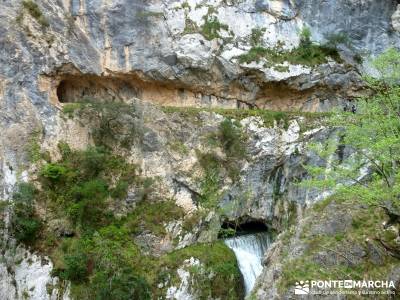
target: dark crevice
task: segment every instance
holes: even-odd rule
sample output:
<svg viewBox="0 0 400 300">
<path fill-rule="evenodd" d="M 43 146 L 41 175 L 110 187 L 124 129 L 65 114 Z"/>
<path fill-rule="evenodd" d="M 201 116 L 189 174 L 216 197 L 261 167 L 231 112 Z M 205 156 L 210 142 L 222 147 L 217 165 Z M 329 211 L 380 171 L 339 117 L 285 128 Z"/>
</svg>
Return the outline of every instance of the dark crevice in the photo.
<svg viewBox="0 0 400 300">
<path fill-rule="evenodd" d="M 261 232 L 265 232 L 270 230 L 263 220 L 247 219 L 240 219 L 233 221 L 227 220 L 222 223 L 221 228 L 223 230 L 227 230 L 231 229 L 235 231 L 235 236 L 242 235 L 251 234 Z"/>
<path fill-rule="evenodd" d="M 57 87 L 57 92 L 58 101 L 62 103 L 70 103 L 82 101 L 84 99 L 113 100 L 127 100 L 138 96 L 138 89 L 134 86 L 129 81 L 118 78 L 95 76 L 71 76 L 61 80 Z"/>
</svg>

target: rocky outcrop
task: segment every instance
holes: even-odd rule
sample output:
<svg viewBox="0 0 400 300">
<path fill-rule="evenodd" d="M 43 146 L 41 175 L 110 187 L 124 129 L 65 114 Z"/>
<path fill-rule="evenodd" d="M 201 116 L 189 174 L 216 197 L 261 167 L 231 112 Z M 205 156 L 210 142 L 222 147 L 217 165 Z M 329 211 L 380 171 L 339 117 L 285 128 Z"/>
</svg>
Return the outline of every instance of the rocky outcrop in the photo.
<svg viewBox="0 0 400 300">
<path fill-rule="evenodd" d="M 298 121 L 291 122 L 286 131 L 276 128 L 261 128 L 255 119 L 251 121 L 247 125 L 248 134 L 252 137 L 250 149 L 253 161 L 247 168 L 240 181 L 232 188 L 227 191 L 223 199 L 222 206 L 235 207 L 229 210 L 228 218 L 237 219 L 264 220 L 273 228 L 280 231 L 282 225 L 296 220 L 297 214 L 301 214 L 301 208 L 321 199 L 321 192 L 300 186 L 299 182 L 309 177 L 304 166 L 320 166 L 326 163 L 314 153 L 307 151 L 306 148 L 309 142 L 320 142 L 334 137 L 336 133 L 323 127 L 302 133 Z"/>
<path fill-rule="evenodd" d="M 382 225 L 387 221 L 388 217 L 382 209 L 371 208 L 366 205 L 355 204 L 353 199 L 337 199 L 333 196 L 305 212 L 302 220 L 288 231 L 278 236 L 277 241 L 268 249 L 264 259 L 264 269 L 253 290 L 254 299 L 292 299 L 294 294 L 294 288 L 299 276 L 304 276 L 311 280 L 343 280 L 345 275 L 350 276 L 353 281 L 362 278 L 370 280 L 392 280 L 397 292 L 399 288 L 398 272 L 399 262 L 384 245 L 396 243 L 396 227 L 386 228 Z M 308 295 L 308 299 L 349 299 L 344 295 Z M 351 275 L 342 272 L 346 267 L 352 270 Z M 382 299 L 392 296 L 383 295 Z M 315 288 L 314 292 L 319 293 Z M 293 278 L 292 274 L 297 274 Z"/>
<path fill-rule="evenodd" d="M 304 128 L 312 128 L 323 121 L 323 117 L 283 117 L 265 116 L 263 110 L 246 111 L 254 116 L 229 115 L 225 115 L 236 111 L 222 111 L 218 113 L 211 110 L 172 108 L 162 108 L 139 100 L 134 100 L 135 110 L 139 113 L 142 124 L 136 129 L 141 131 L 141 140 L 127 149 L 114 148 L 116 152 L 122 153 L 127 160 L 139 166 L 144 178 L 157 178 L 152 194 L 157 198 L 158 194 L 162 199 L 174 199 L 175 203 L 184 210 L 185 216 L 181 219 L 172 220 L 159 225 L 165 227 L 165 236 L 144 229 L 132 238 L 143 254 L 158 257 L 199 242 L 212 242 L 216 240 L 224 219 L 245 222 L 255 219 L 276 230 L 280 230 L 295 219 L 305 204 L 314 201 L 318 195 L 293 185 L 295 180 L 300 180 L 306 177 L 306 172 L 301 163 L 320 163 L 316 157 L 304 152 L 307 143 L 312 140 L 324 140 L 331 135 L 331 131 L 323 128 L 310 131 Z M 84 149 L 93 143 L 92 139 L 93 135 L 90 118 L 85 120 L 85 114 L 60 112 L 57 117 L 53 135 L 46 136 L 38 135 L 33 143 L 41 142 L 40 151 L 47 154 L 55 160 L 60 158 L 58 147 L 60 142 L 66 142 L 74 149 Z M 234 120 L 229 130 L 242 133 L 241 143 L 245 150 L 241 156 L 235 156 L 235 161 L 227 154 L 219 139 L 221 124 L 228 120 L 228 116 Z M 203 159 L 211 159 L 222 163 L 212 167 L 218 177 L 215 189 L 216 198 L 205 203 L 205 190 L 204 183 L 210 170 L 203 166 Z M 114 215 L 123 216 L 132 211 L 142 199 L 141 191 L 133 187 L 124 201 L 113 206 Z M 61 237 L 74 235 L 74 230 L 66 220 L 43 215 L 50 230 Z M 168 292 L 171 298 L 190 293 L 195 297 L 196 289 L 189 291 L 187 271 L 178 269 L 177 273 L 181 284 L 171 286 Z M 15 173 L 13 183 L 22 180 L 34 180 L 40 175 L 35 164 L 31 164 L 29 170 L 24 172 L 24 179 Z M 63 293 L 56 284 L 58 279 L 53 279 L 49 273 L 52 267 L 49 262 L 47 276 L 42 279 L 44 285 L 52 284 L 57 293 Z M 28 265 L 21 264 L 22 271 L 28 274 L 33 272 Z M 31 299 L 42 299 L 37 294 L 32 294 Z M 10 281 L 14 273 L 6 273 Z M 45 209 L 39 206 L 38 211 L 44 213 Z M 23 291 L 23 287 L 18 286 L 18 292 Z M 237 175 L 232 176 L 233 169 Z M 221 208 L 216 210 L 219 202 Z M 126 117 L 120 114 L 121 120 Z M 34 283 L 28 282 L 29 287 Z"/>
<path fill-rule="evenodd" d="M 360 58 L 379 53 L 390 45 L 399 46 L 397 1 L 358 0 L 312 1 L 273 0 L 207 1 L 132 0 L 15 1 L 7 0 L 0 3 L 0 200 L 9 200 L 17 182 L 35 178 L 38 172 L 30 161 L 30 155 L 37 155 L 37 144 L 54 159 L 61 157 L 56 146 L 59 141 L 65 141 L 74 149 L 83 149 L 94 142 L 86 123 L 64 117 L 61 112 L 64 104 L 88 98 L 99 100 L 145 101 L 167 106 L 215 108 L 263 108 L 281 110 L 325 111 L 354 99 L 362 91 Z M 227 219 L 257 219 L 278 230 L 301 214 L 304 205 L 320 199 L 316 192 L 302 189 L 292 182 L 306 176 L 302 163 L 322 163 L 311 153 L 305 152 L 305 145 L 311 140 L 326 139 L 335 133 L 320 127 L 319 120 L 307 124 L 308 120 L 299 118 L 265 124 L 262 116 L 236 117 L 246 137 L 246 150 L 250 156 L 236 159 L 239 177 L 230 178 L 226 167 L 221 167 L 220 192 L 221 207 Z M 211 111 L 162 111 L 159 107 L 141 103 L 143 111 L 143 134 L 140 146 L 123 153 L 127 159 L 141 166 L 144 176 L 161 178 L 157 192 L 165 197 L 173 198 L 187 215 L 195 215 L 199 210 L 202 191 L 200 180 L 205 173 L 197 153 L 211 153 L 224 162 L 228 159 L 221 146 L 209 145 L 204 141 L 217 132 L 225 116 Z M 21 264 L 10 258 L 10 264 L 1 263 L 1 298 L 59 299 L 64 293 L 50 275 L 52 265 L 49 261 L 42 265 L 37 254 L 20 255 Z M 213 210 L 204 217 L 199 218 L 191 232 L 185 231 L 182 219 L 164 224 L 169 237 L 163 240 L 148 233 L 134 237 L 152 253 L 160 254 L 198 242 L 216 240 L 221 220 Z M 311 41 L 323 46 L 335 33 L 345 33 L 349 36 L 336 47 L 341 57 L 325 57 L 323 62 L 316 64 L 308 62 L 296 63 L 278 62 L 269 57 L 256 57 L 248 61 L 239 59 L 255 48 L 262 48 L 264 52 L 286 53 L 300 46 L 299 32 L 306 27 L 310 29 Z M 139 196 L 136 190 L 130 190 L 125 205 L 115 210 L 122 215 L 133 208 Z M 72 234 L 70 230 L 58 221 L 50 224 L 58 234 Z M 181 271 L 182 282 L 170 294 L 186 293 L 185 274 Z M 232 206 L 238 198 L 240 205 L 233 210 Z"/>
<path fill-rule="evenodd" d="M 19 135 L 18 143 L 26 143 L 32 128 L 42 127 L 46 135 L 54 134 L 56 122 L 56 105 L 70 95 L 94 97 L 107 96 L 122 98 L 133 95 L 142 95 L 143 99 L 171 105 L 188 106 L 220 106 L 231 107 L 255 105 L 277 109 L 325 110 L 353 97 L 358 88 L 358 72 L 333 62 L 314 68 L 295 65 L 289 67 L 289 71 L 280 72 L 256 63 L 241 65 L 234 57 L 249 51 L 252 29 L 269 28 L 262 34 L 260 42 L 264 47 L 274 47 L 280 40 L 286 48 L 296 47 L 299 40 L 298 32 L 304 26 L 310 27 L 313 41 L 322 42 L 325 34 L 332 32 L 348 32 L 350 39 L 357 49 L 374 53 L 380 52 L 390 44 L 398 44 L 398 33 L 390 35 L 391 18 L 396 8 L 396 1 L 338 1 L 327 3 L 308 1 L 258 1 L 220 2 L 213 4 L 209 14 L 207 5 L 195 2 L 155 1 L 150 2 L 110 1 L 101 3 L 81 0 L 67 3 L 43 1 L 37 3 L 43 18 L 36 18 L 18 1 L 6 1 L 1 4 L 2 17 L 1 21 L 0 44 L 2 49 L 0 70 L 1 126 L 6 129 L 4 136 L 11 135 L 2 142 L 2 165 L 4 170 L 10 167 L 15 170 L 24 161 L 7 142 Z M 228 34 L 221 28 L 218 38 L 206 39 L 201 30 L 205 16 L 212 13 L 220 23 L 229 26 Z M 197 32 L 185 31 L 186 23 L 189 19 L 196 23 Z M 84 75 L 94 75 L 95 79 L 81 80 Z M 3 179 L 0 183 L 3 191 L 8 185 Z M 340 18 L 335 17 L 340 9 Z"/>
<path fill-rule="evenodd" d="M 69 287 L 64 285 L 56 278 L 52 277 L 51 273 L 53 266 L 52 262 L 47 258 L 31 253 L 21 248 L 16 248 L 13 253 L 6 251 L 2 253 L 4 261 L 0 265 L 1 272 L 0 279 L 0 295 L 1 299 L 11 300 L 16 299 L 37 299 L 44 300 L 59 299 L 68 300 Z"/>
<path fill-rule="evenodd" d="M 354 96 L 347 87 L 359 88 L 357 72 L 340 63 L 332 62 L 319 68 L 290 65 L 283 65 L 278 68 L 261 63 L 242 64 L 238 61 L 237 56 L 247 53 L 252 46 L 251 41 L 252 29 L 266 29 L 259 37 L 260 47 L 273 48 L 278 45 L 284 49 L 296 47 L 299 41 L 299 31 L 305 26 L 310 27 L 313 41 L 323 44 L 329 34 L 347 32 L 354 49 L 343 53 L 345 61 L 353 62 L 348 54 L 366 51 L 377 54 L 389 45 L 398 43 L 398 36 L 389 34 L 391 25 L 390 18 L 395 10 L 395 1 L 382 2 L 370 1 L 337 1 L 327 4 L 310 1 L 249 1 L 208 3 L 164 1 L 143 2 L 109 1 L 101 3 L 81 0 L 65 4 L 43 1 L 37 4 L 47 22 L 45 26 L 36 20 L 20 2 L 6 2 L 2 4 L 2 11 L 6 12 L 2 21 L 10 27 L 1 35 L 4 52 L 3 58 L 6 63 L 2 74 L 3 80 L 17 76 L 21 78 L 6 85 L 5 90 L 15 89 L 17 81 L 30 91 L 30 98 L 43 109 L 49 99 L 57 99 L 56 87 L 60 85 L 60 101 L 64 101 L 65 87 L 69 86 L 73 90 L 79 89 L 84 96 L 85 84 L 74 85 L 69 76 L 82 75 L 106 76 L 103 81 L 110 85 L 114 80 L 113 88 L 105 88 L 114 96 L 132 90 L 128 95 L 139 93 L 143 99 L 178 105 L 198 105 L 199 94 L 206 97 L 214 96 L 222 102 L 228 100 L 253 103 L 265 108 L 300 108 L 306 110 L 325 110 L 332 105 L 318 104 L 319 101 L 336 103 L 350 99 Z M 279 92 L 279 85 L 297 92 L 291 98 Z M 310 94 L 314 95 L 316 104 L 312 106 L 303 104 L 313 100 Z M 46 75 L 44 82 L 39 80 L 39 75 Z M 204 21 L 208 18 L 215 19 L 214 23 Z M 208 33 L 208 29 L 215 31 L 213 36 Z M 280 106 L 281 101 L 291 103 Z M 14 66 L 30 71 L 21 71 Z M 326 77 L 333 79 L 326 83 Z M 95 96 L 90 92 L 85 96 Z M 339 10 L 341 17 L 336 17 Z M 206 100 L 202 105 L 209 105 Z"/>
</svg>

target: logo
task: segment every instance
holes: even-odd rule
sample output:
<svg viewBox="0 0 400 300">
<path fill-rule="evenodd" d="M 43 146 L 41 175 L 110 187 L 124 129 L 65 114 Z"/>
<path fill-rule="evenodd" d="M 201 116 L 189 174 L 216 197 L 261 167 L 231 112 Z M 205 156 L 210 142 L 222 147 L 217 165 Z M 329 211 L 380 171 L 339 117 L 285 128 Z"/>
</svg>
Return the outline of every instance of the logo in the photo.
<svg viewBox="0 0 400 300">
<path fill-rule="evenodd" d="M 308 295 L 310 291 L 310 285 L 308 280 L 306 281 L 302 281 L 296 282 L 294 293 L 297 295 Z"/>
<path fill-rule="evenodd" d="M 294 292 L 295 295 L 358 295 L 395 295 L 395 286 L 394 281 L 370 280 L 351 280 L 347 279 L 345 280 L 310 280 L 296 281 Z"/>
<path fill-rule="evenodd" d="M 352 289 L 353 287 L 353 280 L 344 280 L 344 288 L 348 289 Z"/>
</svg>

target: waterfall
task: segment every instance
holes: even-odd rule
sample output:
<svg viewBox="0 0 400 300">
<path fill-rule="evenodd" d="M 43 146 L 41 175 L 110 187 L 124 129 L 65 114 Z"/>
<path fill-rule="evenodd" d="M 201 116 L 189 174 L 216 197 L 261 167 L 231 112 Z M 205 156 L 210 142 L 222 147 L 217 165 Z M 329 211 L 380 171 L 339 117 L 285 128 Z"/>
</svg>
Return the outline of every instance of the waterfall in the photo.
<svg viewBox="0 0 400 300">
<path fill-rule="evenodd" d="M 272 240 L 269 233 L 264 232 L 257 233 L 239 236 L 232 238 L 226 239 L 225 243 L 228 247 L 232 249 L 236 256 L 238 262 L 239 268 L 244 278 L 245 290 L 247 296 L 254 286 L 257 277 L 261 274 L 262 268 L 262 260 L 265 253 L 267 249 L 272 242 Z"/>
</svg>

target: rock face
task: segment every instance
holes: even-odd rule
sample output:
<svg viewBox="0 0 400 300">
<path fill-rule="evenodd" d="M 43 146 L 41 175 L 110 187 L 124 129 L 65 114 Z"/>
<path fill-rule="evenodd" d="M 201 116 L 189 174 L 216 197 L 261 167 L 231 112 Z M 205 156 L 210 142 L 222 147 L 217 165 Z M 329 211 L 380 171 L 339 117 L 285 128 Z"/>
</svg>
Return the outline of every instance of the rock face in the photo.
<svg viewBox="0 0 400 300">
<path fill-rule="evenodd" d="M 315 129 L 311 131 L 301 132 L 299 123 L 295 121 L 290 123 L 286 131 L 276 128 L 266 128 L 260 127 L 256 120 L 251 120 L 247 125 L 248 134 L 252 137 L 250 149 L 254 162 L 246 168 L 246 174 L 242 176 L 241 181 L 226 193 L 223 199 L 222 206 L 235 207 L 235 209 L 230 209 L 228 215 L 232 218 L 245 217 L 256 220 L 268 220 L 272 227 L 277 226 L 277 230 L 282 222 L 281 217 L 286 215 L 296 219 L 297 207 L 302 207 L 307 204 L 309 205 L 320 199 L 320 193 L 301 187 L 295 183 L 307 177 L 307 172 L 303 165 L 315 166 L 326 164 L 318 156 L 305 150 L 307 144 L 306 140 L 314 142 L 327 140 L 334 136 L 334 132 L 323 128 Z"/>
<path fill-rule="evenodd" d="M 73 149 L 82 149 L 94 142 L 85 124 L 62 117 L 61 109 L 65 103 L 76 102 L 86 98 L 106 100 L 143 101 L 163 105 L 186 107 L 263 108 L 279 110 L 325 111 L 354 99 L 362 91 L 359 56 L 376 55 L 391 45 L 400 46 L 398 1 L 358 0 L 321 1 L 317 0 L 219 0 L 215 1 L 135 0 L 110 0 L 34 1 L 38 6 L 32 12 L 32 1 L 17 1 L 7 0 L 0 4 L 0 200 L 9 200 L 17 182 L 26 180 L 38 172 L 29 162 L 34 139 L 55 159 L 59 154 L 56 146 L 58 141 L 66 141 Z M 267 125 L 257 116 L 238 119 L 247 137 L 246 148 L 251 157 L 239 160 L 239 180 L 233 180 L 226 176 L 222 182 L 221 206 L 228 220 L 237 218 L 261 220 L 279 231 L 283 223 L 299 216 L 303 207 L 320 199 L 320 195 L 293 185 L 294 180 L 306 176 L 302 163 L 321 164 L 318 158 L 303 150 L 309 141 L 330 138 L 335 132 L 321 128 L 317 121 L 303 130 L 308 121 L 300 118 L 293 118 L 286 125 L 278 121 Z M 201 188 L 198 178 L 204 174 L 195 150 L 206 152 L 212 150 L 204 141 L 211 133 L 215 133 L 224 119 L 224 115 L 203 111 L 188 117 L 177 112 L 166 112 L 151 104 L 143 104 L 145 130 L 140 148 L 132 148 L 126 156 L 142 167 L 145 177 L 161 177 L 160 194 L 174 198 L 187 214 L 196 213 Z M 52 263 L 39 264 L 40 256 L 26 254 L 19 265 L 13 259 L 10 267 L 1 261 L 0 298 L 60 299 L 68 296 L 68 289 L 59 289 L 57 280 L 50 276 Z M 333 34 L 346 33 L 348 41 L 336 45 L 341 59 L 329 57 L 319 64 L 278 62 L 258 57 L 246 62 L 240 59 L 240 55 L 248 55 L 254 48 L 286 53 L 300 46 L 299 32 L 306 27 L 310 29 L 312 41 L 323 46 Z M 165 225 L 170 236 L 177 239 L 177 246 L 170 240 L 159 240 L 146 233 L 137 238 L 158 254 L 195 243 L 215 239 L 221 223 L 211 211 L 192 232 L 184 232 L 181 220 Z M 189 292 L 184 280 L 189 280 L 183 266 L 181 284 L 170 290 L 170 299 Z M 134 204 L 137 198 L 135 191 L 129 191 L 126 206 Z M 54 223 L 55 231 L 70 234 L 70 230 Z M 220 158 L 225 159 L 222 148 L 213 150 Z M 231 209 L 237 199 L 241 199 L 236 209 Z M 7 215 L 2 213 L 3 223 L 7 224 Z M 45 289 L 54 285 L 54 290 Z"/>
<path fill-rule="evenodd" d="M 340 271 L 344 268 L 359 269 L 351 275 L 363 274 L 373 280 L 392 280 L 397 290 L 399 286 L 398 275 L 398 260 L 393 258 L 391 252 L 384 246 L 394 242 L 390 233 L 393 229 L 385 229 L 382 224 L 387 217 L 381 209 L 373 209 L 355 204 L 351 199 L 340 203 L 333 198 L 324 201 L 322 205 L 308 211 L 297 225 L 278 237 L 277 241 L 268 249 L 264 259 L 264 270 L 252 292 L 255 299 L 292 299 L 294 294 L 294 284 L 291 274 L 308 269 L 307 273 L 311 280 L 324 280 L 325 276 L 321 270 L 329 274 L 327 280 L 342 280 L 344 274 Z M 343 295 L 328 295 L 323 299 L 348 299 Z M 308 299 L 321 299 L 320 295 L 308 295 Z M 377 273 L 372 274 L 367 269 L 375 269 L 381 267 Z M 366 223 L 366 215 L 370 218 Z M 371 233 L 376 236 L 372 238 Z"/>
<path fill-rule="evenodd" d="M 395 30 L 399 32 L 400 30 L 400 4 L 399 6 L 398 4 L 397 9 L 392 16 L 392 25 Z"/>
<path fill-rule="evenodd" d="M 5 262 L 0 265 L 1 270 L 0 283 L 0 295 L 1 299 L 13 300 L 14 299 L 59 299 L 68 300 L 68 287 L 65 287 L 64 292 L 59 283 L 58 279 L 51 276 L 51 271 L 53 267 L 52 263 L 46 258 L 30 253 L 18 247 L 13 254 L 5 252 L 4 255 Z"/>
</svg>

